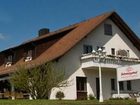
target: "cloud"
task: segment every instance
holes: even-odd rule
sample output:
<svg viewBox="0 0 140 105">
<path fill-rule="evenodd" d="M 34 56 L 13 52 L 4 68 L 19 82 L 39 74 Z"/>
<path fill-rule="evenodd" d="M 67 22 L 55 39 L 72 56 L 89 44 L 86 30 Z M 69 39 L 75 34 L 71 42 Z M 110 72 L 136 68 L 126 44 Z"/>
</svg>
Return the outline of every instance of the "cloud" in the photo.
<svg viewBox="0 0 140 105">
<path fill-rule="evenodd" d="M 0 40 L 4 40 L 5 38 L 5 37 L 1 32 L 0 34 Z"/>
</svg>

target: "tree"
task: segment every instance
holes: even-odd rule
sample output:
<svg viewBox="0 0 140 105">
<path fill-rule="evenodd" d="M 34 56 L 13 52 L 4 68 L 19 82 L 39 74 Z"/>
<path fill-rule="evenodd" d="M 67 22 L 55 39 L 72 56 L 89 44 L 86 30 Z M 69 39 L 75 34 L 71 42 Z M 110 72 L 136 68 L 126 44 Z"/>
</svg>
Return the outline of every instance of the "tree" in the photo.
<svg viewBox="0 0 140 105">
<path fill-rule="evenodd" d="M 64 87 L 68 86 L 68 82 L 69 81 L 65 80 L 65 74 L 64 70 L 60 69 L 60 70 L 55 68 L 54 65 L 54 63 L 50 62 L 47 63 L 40 66 L 35 66 L 31 69 L 27 69 L 26 66 L 21 66 L 17 67 L 17 71 L 16 72 L 12 74 L 11 78 L 11 82 L 13 83 L 16 88 L 27 92 L 31 94 L 32 98 L 43 99 L 48 99 L 50 91 L 55 87 L 57 88 Z"/>
</svg>

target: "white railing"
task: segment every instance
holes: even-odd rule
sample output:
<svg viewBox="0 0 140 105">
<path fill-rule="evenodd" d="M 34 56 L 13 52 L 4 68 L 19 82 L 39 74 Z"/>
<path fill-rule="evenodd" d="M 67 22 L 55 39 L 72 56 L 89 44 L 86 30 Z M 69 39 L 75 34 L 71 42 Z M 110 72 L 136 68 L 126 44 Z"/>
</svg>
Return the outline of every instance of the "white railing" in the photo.
<svg viewBox="0 0 140 105">
<path fill-rule="evenodd" d="M 109 64 L 125 65 L 129 65 L 138 64 L 140 63 L 140 59 L 134 58 L 123 57 L 119 56 L 108 55 L 106 56 L 101 56 L 100 58 L 100 63 Z M 87 61 L 91 60 L 96 63 L 98 63 L 99 61 L 99 57 L 91 53 L 92 54 L 86 54 L 82 55 L 81 60 L 82 61 L 86 62 L 84 61 L 88 60 Z"/>
</svg>

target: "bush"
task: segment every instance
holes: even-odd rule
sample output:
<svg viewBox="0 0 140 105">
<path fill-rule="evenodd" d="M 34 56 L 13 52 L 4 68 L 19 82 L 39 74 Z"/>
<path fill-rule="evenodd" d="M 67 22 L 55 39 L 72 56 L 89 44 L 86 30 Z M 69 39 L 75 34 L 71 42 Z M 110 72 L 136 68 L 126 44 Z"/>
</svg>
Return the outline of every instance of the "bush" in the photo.
<svg viewBox="0 0 140 105">
<path fill-rule="evenodd" d="M 89 98 L 88 96 L 89 100 L 92 100 L 97 99 L 91 94 L 89 94 Z"/>
<path fill-rule="evenodd" d="M 123 98 L 119 97 L 115 97 L 117 98 L 111 98 L 108 100 L 123 100 Z"/>
<path fill-rule="evenodd" d="M 61 99 L 65 97 L 63 92 L 62 91 L 58 91 L 56 94 L 56 98 L 59 98 L 57 99 L 61 100 L 63 100 Z"/>
</svg>

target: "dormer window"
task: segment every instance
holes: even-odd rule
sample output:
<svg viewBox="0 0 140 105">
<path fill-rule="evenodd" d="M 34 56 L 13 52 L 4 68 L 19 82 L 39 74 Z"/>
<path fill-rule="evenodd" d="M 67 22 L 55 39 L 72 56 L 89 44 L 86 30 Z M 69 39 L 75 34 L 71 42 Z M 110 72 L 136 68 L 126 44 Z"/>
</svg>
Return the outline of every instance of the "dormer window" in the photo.
<svg viewBox="0 0 140 105">
<path fill-rule="evenodd" d="M 7 57 L 6 55 L 5 62 L 5 67 L 10 67 L 12 65 L 13 61 L 13 55 L 8 55 Z"/>
<path fill-rule="evenodd" d="M 27 62 L 32 60 L 33 56 L 33 50 L 29 49 L 31 50 L 27 50 L 25 53 L 25 57 L 24 61 Z"/>
<path fill-rule="evenodd" d="M 110 24 L 104 24 L 104 34 L 107 35 L 112 35 L 112 25 Z"/>
</svg>

